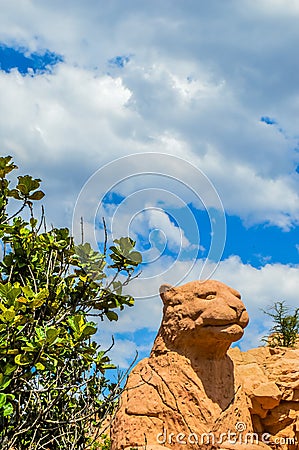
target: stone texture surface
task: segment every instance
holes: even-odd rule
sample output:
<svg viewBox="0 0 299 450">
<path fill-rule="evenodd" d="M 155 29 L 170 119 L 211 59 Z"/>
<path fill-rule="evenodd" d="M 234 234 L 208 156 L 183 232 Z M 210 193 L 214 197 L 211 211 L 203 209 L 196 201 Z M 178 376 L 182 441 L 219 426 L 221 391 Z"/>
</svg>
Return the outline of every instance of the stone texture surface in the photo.
<svg viewBox="0 0 299 450">
<path fill-rule="evenodd" d="M 142 360 L 132 371 L 121 399 L 119 408 L 111 428 L 112 450 L 136 448 L 151 450 L 200 448 L 208 450 L 253 450 L 264 449 L 299 450 L 299 348 L 295 349 L 260 347 L 243 353 L 237 348 L 230 348 L 231 344 L 241 338 L 248 321 L 248 315 L 237 291 L 219 282 L 210 280 L 203 282 L 194 282 L 175 288 L 165 284 L 159 289 L 164 305 L 162 322 L 149 358 Z"/>
<path fill-rule="evenodd" d="M 252 405 L 251 400 L 243 387 L 242 364 L 234 365 L 231 357 L 227 352 L 231 344 L 241 338 L 248 321 L 248 316 L 239 293 L 222 283 L 210 280 L 203 282 L 192 282 L 176 288 L 162 286 L 160 291 L 164 306 L 162 323 L 149 358 L 143 360 L 132 370 L 120 402 L 120 407 L 111 428 L 112 450 L 135 448 L 148 448 L 192 449 L 196 447 L 207 449 L 235 449 L 251 450 L 270 447 L 265 445 L 245 444 L 242 436 L 253 431 L 253 423 L 250 411 Z M 256 372 L 252 381 L 261 376 L 268 389 L 265 396 L 258 391 L 254 395 L 254 390 L 259 388 L 261 383 L 257 380 L 251 393 L 260 406 L 278 405 L 281 394 L 278 388 L 267 378 L 267 374 L 256 365 L 256 358 L 252 355 L 252 364 Z M 237 440 L 231 444 L 227 433 L 231 433 L 230 440 Z M 240 354 L 235 354 L 240 360 L 244 357 Z"/>
<path fill-rule="evenodd" d="M 243 380 L 242 384 L 245 392 L 248 397 L 250 404 L 249 408 L 252 416 L 254 429 L 261 434 L 266 433 L 271 434 L 271 442 L 280 444 L 276 448 L 287 450 L 299 450 L 299 444 L 299 349 L 259 347 L 242 353 L 238 348 L 229 349 L 228 353 L 234 362 L 236 372 Z"/>
</svg>

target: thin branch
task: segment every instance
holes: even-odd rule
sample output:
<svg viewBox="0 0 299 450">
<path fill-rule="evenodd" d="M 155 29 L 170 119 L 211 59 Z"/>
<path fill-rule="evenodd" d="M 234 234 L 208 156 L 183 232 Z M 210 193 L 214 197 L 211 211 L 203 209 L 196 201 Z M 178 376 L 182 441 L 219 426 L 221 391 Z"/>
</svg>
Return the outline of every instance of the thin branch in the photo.
<svg viewBox="0 0 299 450">
<path fill-rule="evenodd" d="M 43 222 L 45 226 L 44 220 L 45 222 L 45 214 L 44 207 L 42 204 L 41 209 L 41 216 L 39 225 L 36 231 L 37 235 L 39 233 L 41 228 L 43 224 Z M 45 231 L 46 233 L 46 230 Z"/>
<path fill-rule="evenodd" d="M 33 280 L 35 291 L 36 295 L 38 292 L 35 276 L 34 278 L 34 275 L 30 266 L 30 264 L 28 264 L 28 268 Z"/>
<path fill-rule="evenodd" d="M 106 222 L 104 217 L 102 217 L 104 232 L 104 247 L 103 251 L 104 255 L 106 255 L 107 249 L 108 236 Z"/>
<path fill-rule="evenodd" d="M 80 219 L 81 233 L 81 243 L 83 246 L 84 242 L 84 224 L 82 215 Z"/>
<path fill-rule="evenodd" d="M 22 212 L 24 208 L 25 208 L 27 204 L 27 200 L 24 200 L 24 202 L 21 208 L 15 213 L 11 216 L 7 218 L 3 221 L 3 224 L 8 222 Z"/>
</svg>

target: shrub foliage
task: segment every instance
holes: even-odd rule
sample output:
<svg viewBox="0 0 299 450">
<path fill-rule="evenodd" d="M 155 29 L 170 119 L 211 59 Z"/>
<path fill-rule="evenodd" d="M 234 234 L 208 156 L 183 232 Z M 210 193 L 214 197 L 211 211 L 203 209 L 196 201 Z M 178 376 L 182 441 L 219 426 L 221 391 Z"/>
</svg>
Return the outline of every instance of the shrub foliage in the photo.
<svg viewBox="0 0 299 450">
<path fill-rule="evenodd" d="M 299 331 L 299 308 L 297 308 L 292 312 L 288 306 L 286 305 L 284 301 L 279 301 L 274 303 L 274 305 L 266 311 L 263 312 L 273 319 L 274 325 L 270 330 L 270 334 L 263 339 L 269 346 L 274 347 L 293 347 L 295 346 Z"/>
<path fill-rule="evenodd" d="M 134 301 L 131 296 L 123 294 L 123 288 L 132 278 L 142 256 L 134 250 L 135 242 L 128 238 L 119 238 L 108 251 L 105 243 L 103 252 L 94 251 L 88 243 L 75 245 L 67 228 L 54 228 L 46 230 L 44 214 L 39 219 L 35 218 L 33 203 L 42 199 L 45 195 L 40 189 L 40 179 L 35 179 L 28 175 L 19 177 L 11 189 L 11 172 L 17 169 L 10 156 L 0 158 L 0 237 L 3 249 L 0 265 L 0 449 L 75 449 L 96 448 L 97 435 L 105 417 L 111 413 L 120 389 L 118 384 L 109 382 L 105 375 L 105 370 L 113 366 L 107 354 L 93 338 L 97 330 L 97 324 L 90 319 L 94 315 L 101 319 L 118 320 L 117 310 L 133 305 Z"/>
</svg>

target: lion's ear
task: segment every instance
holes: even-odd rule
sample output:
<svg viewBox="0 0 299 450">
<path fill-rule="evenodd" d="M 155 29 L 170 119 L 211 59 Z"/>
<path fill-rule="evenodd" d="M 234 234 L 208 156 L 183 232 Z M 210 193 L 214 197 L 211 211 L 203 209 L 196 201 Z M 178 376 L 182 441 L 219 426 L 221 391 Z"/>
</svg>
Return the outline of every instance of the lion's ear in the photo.
<svg viewBox="0 0 299 450">
<path fill-rule="evenodd" d="M 167 292 L 173 289 L 173 286 L 169 284 L 162 284 L 159 289 L 160 296 L 164 304 L 168 303 L 167 302 Z"/>
</svg>

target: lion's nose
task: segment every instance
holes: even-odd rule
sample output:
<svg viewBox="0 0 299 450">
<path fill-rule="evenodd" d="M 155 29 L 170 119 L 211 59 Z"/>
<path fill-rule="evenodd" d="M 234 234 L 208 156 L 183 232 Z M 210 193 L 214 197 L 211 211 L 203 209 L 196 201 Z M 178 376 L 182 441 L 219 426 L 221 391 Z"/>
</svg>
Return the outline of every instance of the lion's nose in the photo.
<svg viewBox="0 0 299 450">
<path fill-rule="evenodd" d="M 233 309 L 236 313 L 237 318 L 239 325 L 243 328 L 247 327 L 249 321 L 249 317 L 245 307 L 241 301 L 239 304 L 229 305 L 231 309 Z"/>
<path fill-rule="evenodd" d="M 246 311 L 246 309 L 243 303 L 237 298 L 233 298 L 229 300 L 228 303 L 230 307 L 231 308 L 236 312 L 238 320 L 241 316 L 244 311 Z"/>
<path fill-rule="evenodd" d="M 249 319 L 249 317 L 245 307 L 242 301 L 236 297 L 235 297 L 228 299 L 228 303 L 229 307 L 235 311 L 238 322 L 241 327 L 244 328 L 248 325 Z"/>
<path fill-rule="evenodd" d="M 239 319 L 243 312 L 244 310 L 245 312 L 245 307 L 242 308 L 238 306 L 234 305 L 230 305 L 230 309 L 231 308 L 236 312 L 237 316 L 238 320 Z"/>
<path fill-rule="evenodd" d="M 241 328 L 245 328 L 248 325 L 249 321 L 249 316 L 246 310 L 247 309 L 244 309 L 239 319 L 239 324 L 243 327 Z"/>
</svg>

